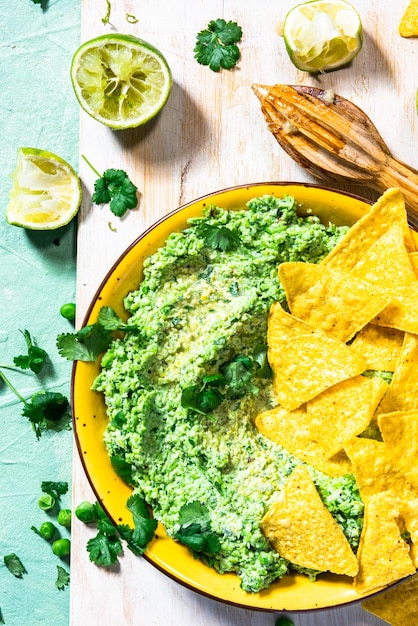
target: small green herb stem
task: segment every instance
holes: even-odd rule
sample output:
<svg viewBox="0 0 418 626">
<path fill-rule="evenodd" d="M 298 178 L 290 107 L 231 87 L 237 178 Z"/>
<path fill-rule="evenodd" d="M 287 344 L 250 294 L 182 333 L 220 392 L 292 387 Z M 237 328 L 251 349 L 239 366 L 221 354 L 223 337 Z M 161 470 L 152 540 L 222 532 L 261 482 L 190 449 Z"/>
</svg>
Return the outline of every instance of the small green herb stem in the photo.
<svg viewBox="0 0 418 626">
<path fill-rule="evenodd" d="M 102 178 L 102 176 L 97 170 L 91 163 L 83 153 L 81 156 L 89 166 L 96 175 L 98 178 Z"/>
<path fill-rule="evenodd" d="M 26 401 L 24 397 L 20 394 L 12 384 L 1 370 L 0 371 L 0 377 L 6 385 L 16 396 L 21 402 L 26 403 Z M 9 368 L 12 369 L 14 368 Z"/>
</svg>

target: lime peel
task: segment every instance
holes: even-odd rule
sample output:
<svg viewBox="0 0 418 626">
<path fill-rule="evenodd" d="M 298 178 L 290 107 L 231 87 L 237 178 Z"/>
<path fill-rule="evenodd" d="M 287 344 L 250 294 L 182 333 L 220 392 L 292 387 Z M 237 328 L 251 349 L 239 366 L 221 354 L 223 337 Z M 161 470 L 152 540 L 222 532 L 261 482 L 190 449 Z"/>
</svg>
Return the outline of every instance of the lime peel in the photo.
<svg viewBox="0 0 418 626">
<path fill-rule="evenodd" d="M 53 230 L 66 225 L 74 218 L 80 207 L 82 196 L 81 184 L 78 176 L 70 164 L 54 153 L 36 148 L 24 147 L 18 149 L 16 167 L 12 177 L 13 185 L 9 194 L 10 199 L 6 209 L 6 219 L 10 224 L 33 230 Z"/>
<path fill-rule="evenodd" d="M 144 124 L 156 116 L 167 102 L 172 87 L 172 76 L 170 68 L 163 54 L 151 44 L 133 36 L 116 33 L 99 36 L 84 43 L 77 49 L 73 57 L 71 68 L 71 79 L 75 94 L 81 107 L 95 120 L 115 130 L 137 127 Z"/>
<path fill-rule="evenodd" d="M 333 70 L 348 64 L 358 54 L 362 47 L 363 39 L 361 19 L 356 9 L 350 4 L 344 0 L 312 0 L 295 6 L 286 15 L 283 26 L 283 35 L 286 49 L 292 62 L 298 69 L 313 73 L 323 72 Z"/>
</svg>

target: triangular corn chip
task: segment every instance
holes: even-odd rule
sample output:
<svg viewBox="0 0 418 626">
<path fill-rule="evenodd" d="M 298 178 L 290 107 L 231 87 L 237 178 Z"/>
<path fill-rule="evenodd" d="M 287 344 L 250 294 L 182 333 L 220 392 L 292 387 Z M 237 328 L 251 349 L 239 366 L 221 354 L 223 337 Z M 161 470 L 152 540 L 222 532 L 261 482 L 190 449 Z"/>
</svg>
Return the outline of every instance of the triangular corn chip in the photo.
<svg viewBox="0 0 418 626">
<path fill-rule="evenodd" d="M 340 527 L 323 504 L 307 468 L 303 466 L 297 466 L 288 479 L 279 497 L 261 521 L 261 529 L 276 551 L 284 558 L 299 566 L 321 571 L 329 571 L 334 573 L 355 576 L 358 570 L 357 560 L 347 540 Z"/>
<path fill-rule="evenodd" d="M 418 497 L 418 408 L 410 411 L 401 411 L 378 415 L 378 425 L 392 462 L 404 474 L 407 481 L 415 487 Z"/>
<path fill-rule="evenodd" d="M 344 443 L 359 435 L 369 426 L 376 408 L 387 389 L 389 385 L 379 377 L 369 378 L 362 376 L 357 376 L 341 382 L 329 388 L 311 400 L 307 404 L 307 414 L 311 429 L 312 437 L 315 437 L 329 459 L 343 449 Z"/>
<path fill-rule="evenodd" d="M 343 343 L 329 336 L 319 329 L 314 328 L 284 311 L 279 303 L 273 303 L 269 314 L 267 339 L 268 347 L 268 359 L 273 372 L 273 389 L 277 402 L 283 407 L 289 410 L 293 410 L 329 387 L 341 381 L 362 373 L 366 368 L 365 359 L 351 350 Z"/>
<path fill-rule="evenodd" d="M 373 243 L 395 223 L 400 225 L 404 235 L 405 245 L 408 251 L 412 252 L 416 250 L 415 243 L 408 225 L 405 204 L 401 191 L 397 188 L 389 188 L 383 194 L 363 217 L 358 220 L 321 263 L 349 272 L 363 256 Z"/>
<path fill-rule="evenodd" d="M 402 347 L 404 335 L 403 331 L 374 324 L 367 324 L 357 335 L 350 345 L 351 349 L 363 356 L 366 360 L 368 370 L 393 372 L 396 368 Z"/>
<path fill-rule="evenodd" d="M 361 279 L 355 279 L 347 272 L 340 271 L 332 267 L 310 263 L 297 262 L 282 263 L 279 267 L 279 277 L 286 294 L 287 303 L 292 314 L 296 317 L 336 338 L 343 342 L 347 342 L 386 307 L 390 303 L 391 297 L 389 293 L 379 291 L 377 287 Z"/>
<path fill-rule="evenodd" d="M 312 421 L 307 413 L 305 405 L 291 412 L 279 407 L 260 414 L 256 417 L 255 424 L 259 431 L 266 437 L 282 446 L 289 452 L 301 460 L 309 464 L 313 467 L 332 477 L 338 477 L 351 472 L 352 467 L 344 451 L 329 459 L 326 450 L 322 449 L 312 426 Z"/>
<path fill-rule="evenodd" d="M 370 613 L 380 618 L 392 626 L 415 626 L 418 622 L 418 573 L 407 578 L 397 585 L 362 602 L 362 607 Z"/>
<path fill-rule="evenodd" d="M 357 555 L 359 566 L 359 570 L 354 582 L 354 586 L 359 593 L 368 593 L 384 587 L 415 572 L 415 568 L 409 554 L 409 547 L 401 536 L 399 522 L 401 515 L 402 501 L 393 491 L 379 492 L 370 497 L 365 505 L 364 523 Z"/>
<path fill-rule="evenodd" d="M 388 390 L 379 406 L 377 410 L 377 415 L 384 413 L 390 413 L 396 411 L 408 411 L 412 409 L 418 408 L 418 378 L 417 374 L 418 354 L 418 335 L 406 333 L 405 335 L 397 366 L 394 372 L 393 378 Z"/>
</svg>

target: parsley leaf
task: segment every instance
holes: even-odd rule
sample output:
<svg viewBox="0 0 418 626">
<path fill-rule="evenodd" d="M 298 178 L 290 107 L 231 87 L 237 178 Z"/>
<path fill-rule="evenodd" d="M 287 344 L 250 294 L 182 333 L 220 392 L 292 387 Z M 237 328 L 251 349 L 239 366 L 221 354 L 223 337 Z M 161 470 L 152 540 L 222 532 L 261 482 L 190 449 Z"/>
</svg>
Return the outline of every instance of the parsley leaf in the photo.
<svg viewBox="0 0 418 626">
<path fill-rule="evenodd" d="M 198 501 L 193 501 L 183 506 L 180 510 L 179 516 L 180 530 L 174 535 L 176 539 L 185 545 L 197 556 L 203 558 L 204 561 L 210 563 L 210 557 L 219 552 L 221 548 L 218 536 L 211 531 L 210 518 L 208 508 Z"/>
<path fill-rule="evenodd" d="M 34 344 L 31 336 L 28 330 L 25 329 L 22 333 L 25 339 L 27 347 L 27 354 L 14 357 L 13 361 L 16 366 L 22 369 L 29 369 L 38 374 L 44 365 L 48 355 L 46 351 Z"/>
<path fill-rule="evenodd" d="M 126 172 L 120 169 L 111 169 L 106 170 L 101 177 L 96 180 L 94 184 L 94 192 L 92 196 L 92 201 L 97 204 L 101 204 L 110 203 L 109 208 L 116 216 L 121 217 L 125 214 L 128 209 L 132 209 L 138 206 L 137 188 L 129 178 Z"/>
<path fill-rule="evenodd" d="M 238 235 L 225 226 L 220 226 L 205 224 L 199 228 L 199 233 L 203 238 L 207 246 L 213 249 L 224 251 L 230 250 L 239 245 L 241 241 Z"/>
<path fill-rule="evenodd" d="M 69 406 L 68 399 L 60 393 L 42 390 L 33 394 L 29 400 L 24 402 L 22 413 L 23 416 L 28 418 L 32 425 L 38 439 L 39 439 L 45 429 L 58 430 L 68 429 L 68 423 L 70 416 L 68 412 Z"/>
<path fill-rule="evenodd" d="M 216 73 L 222 68 L 229 70 L 234 67 L 240 58 L 240 51 L 236 43 L 240 42 L 242 35 L 242 29 L 236 22 L 230 21 L 226 22 L 224 19 L 220 18 L 215 20 L 210 21 L 207 28 L 198 33 L 196 39 L 196 44 L 194 50 L 194 57 L 200 64 L 210 66 L 208 67 Z"/>
<path fill-rule="evenodd" d="M 75 333 L 65 333 L 58 335 L 57 340 L 58 351 L 61 356 L 69 360 L 95 361 L 99 355 L 108 348 L 112 340 L 112 333 L 100 324 L 96 323 L 83 327 Z"/>
<path fill-rule="evenodd" d="M 107 567 L 115 563 L 119 554 L 123 552 L 121 541 L 118 536 L 109 536 L 101 531 L 99 531 L 96 536 L 90 539 L 87 543 L 87 549 L 89 553 L 90 561 L 94 562 L 95 564 Z"/>
<path fill-rule="evenodd" d="M 27 572 L 19 557 L 15 553 L 11 553 L 11 554 L 4 556 L 4 563 L 9 571 L 17 578 L 22 578 L 23 574 L 27 573 Z"/>
<path fill-rule="evenodd" d="M 58 565 L 57 565 L 57 579 L 55 583 L 55 585 L 59 590 L 63 590 L 70 582 L 70 574 L 62 566 Z"/>
</svg>

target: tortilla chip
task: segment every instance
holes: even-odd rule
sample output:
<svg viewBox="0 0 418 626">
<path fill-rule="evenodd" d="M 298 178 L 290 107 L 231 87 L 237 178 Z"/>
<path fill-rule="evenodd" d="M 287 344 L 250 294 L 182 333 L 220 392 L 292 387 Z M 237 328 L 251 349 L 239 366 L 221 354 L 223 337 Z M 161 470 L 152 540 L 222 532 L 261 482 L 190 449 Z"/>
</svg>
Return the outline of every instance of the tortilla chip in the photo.
<svg viewBox="0 0 418 626">
<path fill-rule="evenodd" d="M 331 386 L 341 381 L 362 373 L 366 368 L 366 362 L 364 358 L 354 352 L 342 342 L 330 337 L 320 329 L 316 329 L 284 311 L 279 303 L 273 303 L 269 313 L 267 338 L 268 348 L 268 359 L 273 372 L 273 389 L 277 402 L 283 407 L 289 410 L 293 410 Z"/>
<path fill-rule="evenodd" d="M 367 428 L 380 401 L 388 388 L 388 384 L 379 377 L 367 378 L 363 376 L 357 376 L 339 383 L 326 390 L 307 403 L 307 415 L 309 419 L 312 438 L 316 438 L 328 457 L 332 457 L 343 448 L 345 442 L 360 434 Z"/>
<path fill-rule="evenodd" d="M 360 331 L 350 345 L 351 349 L 362 355 L 366 360 L 368 370 L 384 371 L 393 372 L 396 367 L 401 350 L 404 336 L 404 332 L 396 329 L 380 326 L 373 324 L 369 324 Z"/>
<path fill-rule="evenodd" d="M 405 335 L 397 367 L 394 372 L 393 378 L 388 390 L 379 406 L 377 410 L 376 415 L 398 411 L 407 411 L 418 408 L 418 378 L 417 374 L 418 358 L 418 336 L 407 333 Z"/>
<path fill-rule="evenodd" d="M 378 325 L 395 328 L 407 332 L 418 334 L 418 283 L 410 283 L 407 285 L 402 285 L 399 287 L 392 287 L 393 300 L 382 312 L 377 315 L 373 322 Z"/>
<path fill-rule="evenodd" d="M 344 271 L 350 271 L 364 255 L 373 243 L 379 239 L 395 222 L 401 226 L 403 233 L 406 247 L 409 253 L 416 251 L 415 243 L 408 225 L 405 204 L 401 191 L 397 188 L 389 188 L 383 194 L 363 217 L 358 220 L 350 229 L 346 235 L 339 241 L 335 247 L 320 263 Z"/>
<path fill-rule="evenodd" d="M 364 280 L 381 287 L 391 294 L 395 288 L 395 293 L 399 286 L 417 282 L 417 278 L 405 246 L 402 227 L 398 224 L 392 224 L 384 234 L 373 243 L 364 255 L 356 264 L 349 274 L 355 277 Z"/>
<path fill-rule="evenodd" d="M 415 568 L 409 555 L 409 547 L 402 537 L 399 525 L 402 503 L 400 498 L 390 490 L 372 495 L 365 505 L 364 523 L 357 554 L 359 569 L 353 585 L 358 593 L 367 593 L 379 589 L 397 581 L 415 572 Z"/>
<path fill-rule="evenodd" d="M 407 578 L 397 585 L 373 597 L 362 602 L 363 609 L 376 616 L 384 620 L 393 626 L 413 626 L 418 623 L 418 574 L 407 577 Z"/>
<path fill-rule="evenodd" d="M 349 341 L 360 330 L 376 316 L 390 303 L 391 297 L 389 293 L 382 292 L 374 286 L 361 279 L 355 279 L 347 272 L 342 272 L 330 267 L 311 263 L 297 262 L 289 262 L 279 265 L 279 277 L 286 294 L 287 303 L 292 314 L 296 317 L 336 338 L 343 342 Z M 409 259 L 405 251 L 408 263 Z"/>
<path fill-rule="evenodd" d="M 385 444 L 393 464 L 403 472 L 407 481 L 415 488 L 418 496 L 418 408 L 410 411 L 401 411 L 378 415 L 378 424 Z"/>
<path fill-rule="evenodd" d="M 352 468 L 347 456 L 343 451 L 332 458 L 328 458 L 326 451 L 322 449 L 315 435 L 311 420 L 306 411 L 306 405 L 291 412 L 280 407 L 261 413 L 256 417 L 255 424 L 261 434 L 278 444 L 302 461 L 307 463 L 316 469 L 332 477 L 338 477 L 351 472 Z"/>
<path fill-rule="evenodd" d="M 418 0 L 411 0 L 407 7 L 401 19 L 399 26 L 399 34 L 403 37 L 418 37 Z"/>
<path fill-rule="evenodd" d="M 353 470 L 362 500 L 365 502 L 371 497 L 379 493 L 391 490 L 404 500 L 413 499 L 416 497 L 413 486 L 407 481 L 402 470 L 393 464 L 391 455 L 385 443 L 371 439 L 357 437 L 348 442 L 344 445 L 344 449 L 353 466 Z"/>
<path fill-rule="evenodd" d="M 349 543 L 341 529 L 323 503 L 306 467 L 302 466 L 297 466 L 288 479 L 278 499 L 262 519 L 261 524 L 262 531 L 274 548 L 282 557 L 299 566 L 321 571 L 328 571 L 342 575 L 355 576 L 358 570 L 358 563 Z"/>
<path fill-rule="evenodd" d="M 406 530 L 409 532 L 411 544 L 410 555 L 415 567 L 418 568 L 418 498 L 404 502 L 402 506 L 402 518 L 404 522 Z M 418 596 L 417 598 L 417 604 L 418 602 Z"/>
<path fill-rule="evenodd" d="M 418 279 L 418 252 L 411 252 L 413 253 L 409 253 L 409 258 L 411 265 L 414 270 L 417 277 Z"/>
</svg>

